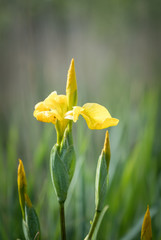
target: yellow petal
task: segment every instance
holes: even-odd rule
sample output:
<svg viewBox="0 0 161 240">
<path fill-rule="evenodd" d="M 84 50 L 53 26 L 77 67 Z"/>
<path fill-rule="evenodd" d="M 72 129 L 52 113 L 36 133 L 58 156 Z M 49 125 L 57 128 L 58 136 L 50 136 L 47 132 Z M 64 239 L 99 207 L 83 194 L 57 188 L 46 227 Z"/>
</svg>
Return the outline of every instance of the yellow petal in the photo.
<svg viewBox="0 0 161 240">
<path fill-rule="evenodd" d="M 35 110 L 40 111 L 46 111 L 50 110 L 50 108 L 46 106 L 44 102 L 40 102 L 35 105 Z"/>
<path fill-rule="evenodd" d="M 74 109 L 72 111 L 68 111 L 65 115 L 65 119 L 69 119 L 74 121 L 75 123 L 77 121 L 79 116 L 84 110 L 84 108 L 82 107 L 77 106 L 72 108 Z"/>
<path fill-rule="evenodd" d="M 88 103 L 84 105 L 82 106 L 84 107 L 79 107 L 77 106 L 73 108 L 73 111 L 71 111 L 66 114 L 66 118 L 71 119 L 75 122 L 77 121 L 80 114 L 83 116 L 86 121 L 87 124 L 90 129 L 102 129 L 117 125 L 119 121 L 118 119 L 112 118 L 110 114 L 106 108 L 101 105 L 94 103 Z"/>
<path fill-rule="evenodd" d="M 61 115 L 60 117 L 59 114 L 55 111 L 54 110 L 50 111 L 41 111 L 35 110 L 34 113 L 34 117 L 39 121 L 45 122 L 49 123 L 50 122 L 54 124 L 55 124 L 57 119 L 61 119 Z"/>
<path fill-rule="evenodd" d="M 147 210 L 145 214 L 142 226 L 141 235 L 141 240 L 151 240 L 152 238 L 152 232 L 151 223 L 151 219 L 150 215 L 149 206 L 147 206 Z"/>
<path fill-rule="evenodd" d="M 68 72 L 67 79 L 66 89 L 66 93 L 68 105 L 68 109 L 72 109 L 72 105 L 73 106 L 77 104 L 77 87 L 76 76 L 74 63 L 74 59 L 72 59 L 71 62 Z"/>
<path fill-rule="evenodd" d="M 56 92 L 52 92 L 44 101 L 45 106 L 51 109 L 51 110 L 55 110 L 59 115 L 60 116 L 62 117 L 62 121 L 63 120 L 65 112 L 67 111 L 67 97 L 64 95 L 57 95 L 57 93 Z"/>
<path fill-rule="evenodd" d="M 36 119 L 43 122 L 51 122 L 55 124 L 56 120 L 56 114 L 55 112 L 51 112 L 49 107 L 46 106 L 44 102 L 39 102 L 39 103 L 35 105 L 35 110 L 33 114 Z"/>
<path fill-rule="evenodd" d="M 64 121 L 64 115 L 67 110 L 67 99 L 65 95 L 57 95 L 56 91 L 55 91 L 51 93 L 44 101 L 37 104 L 36 104 L 34 113 L 33 114 L 35 118 L 39 121 L 46 122 L 50 122 L 54 124 L 56 124 L 56 122 L 57 120 L 62 121 Z"/>
</svg>

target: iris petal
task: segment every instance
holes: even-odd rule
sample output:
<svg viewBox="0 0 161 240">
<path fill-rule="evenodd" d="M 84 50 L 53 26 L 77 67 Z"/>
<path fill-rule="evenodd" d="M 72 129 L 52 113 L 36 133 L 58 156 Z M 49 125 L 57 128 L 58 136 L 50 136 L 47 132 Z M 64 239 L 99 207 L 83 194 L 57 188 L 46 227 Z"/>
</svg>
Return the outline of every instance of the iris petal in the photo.
<svg viewBox="0 0 161 240">
<path fill-rule="evenodd" d="M 35 105 L 35 110 L 40 111 L 48 111 L 51 109 L 45 105 L 44 102 L 40 102 Z"/>
<path fill-rule="evenodd" d="M 34 112 L 34 116 L 38 121 L 47 122 L 49 123 L 50 122 L 54 124 L 57 122 L 55 121 L 61 117 L 57 114 L 57 112 L 53 110 L 51 111 L 39 111 L 35 110 Z"/>
<path fill-rule="evenodd" d="M 67 110 L 67 99 L 65 95 L 57 95 L 57 91 L 53 91 L 43 102 L 38 102 L 40 103 L 36 104 L 34 114 L 33 114 L 35 118 L 39 121 L 46 122 L 50 122 L 54 124 L 56 124 L 56 120 L 67 122 L 68 121 L 64 120 L 64 115 Z"/>
<path fill-rule="evenodd" d="M 78 119 L 79 115 L 82 115 L 86 121 L 88 128 L 93 129 L 102 129 L 117 125 L 119 121 L 118 119 L 112 118 L 110 114 L 106 108 L 96 103 L 86 103 L 83 107 L 79 107 L 77 106 L 73 108 L 73 111 L 71 111 L 66 114 L 66 118 L 68 119 L 72 119 L 75 123 Z"/>
<path fill-rule="evenodd" d="M 67 111 L 67 99 L 66 95 L 57 95 L 57 94 L 55 91 L 53 92 L 44 100 L 44 104 L 49 108 L 52 110 L 56 110 L 58 113 L 62 118 L 61 120 L 63 120 L 65 112 Z"/>
</svg>

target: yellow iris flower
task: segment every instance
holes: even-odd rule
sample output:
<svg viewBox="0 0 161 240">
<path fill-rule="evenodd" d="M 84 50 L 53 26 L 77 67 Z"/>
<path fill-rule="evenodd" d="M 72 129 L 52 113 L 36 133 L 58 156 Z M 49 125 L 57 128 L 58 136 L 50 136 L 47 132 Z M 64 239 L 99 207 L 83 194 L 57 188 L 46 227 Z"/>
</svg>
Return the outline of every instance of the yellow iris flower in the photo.
<svg viewBox="0 0 161 240">
<path fill-rule="evenodd" d="M 65 130 L 69 121 L 69 120 L 65 119 L 65 113 L 69 110 L 73 108 L 71 107 L 77 104 L 77 87 L 75 70 L 74 63 L 74 59 L 72 59 L 71 62 L 68 72 L 67 81 L 66 91 L 66 95 L 57 95 L 56 91 L 52 92 L 45 100 L 35 105 L 35 110 L 33 114 L 35 118 L 39 121 L 51 123 L 55 124 L 55 125 L 57 132 L 57 141 L 59 145 L 60 143 L 62 138 Z"/>
<path fill-rule="evenodd" d="M 74 59 L 72 59 L 68 72 L 66 90 L 66 95 L 57 95 L 56 91 L 52 92 L 45 100 L 37 104 L 36 103 L 34 114 L 33 114 L 36 119 L 43 122 L 49 122 L 54 123 L 57 131 L 58 140 L 58 144 L 60 143 L 69 120 L 73 120 L 75 123 L 78 119 L 79 115 L 82 115 L 86 121 L 89 128 L 92 129 L 102 129 L 117 125 L 119 121 L 118 119 L 112 118 L 110 114 L 106 108 L 96 103 L 85 103 L 82 107 L 76 106 L 77 102 L 77 87 L 75 70 L 74 63 Z M 73 106 L 73 111 L 72 109 Z"/>
<path fill-rule="evenodd" d="M 79 115 L 82 115 L 84 119 L 85 119 L 89 129 L 102 129 L 107 128 L 112 126 L 116 126 L 118 124 L 119 120 L 115 118 L 112 118 L 110 114 L 106 108 L 96 103 L 86 103 L 81 107 L 77 106 L 73 107 L 73 110 L 67 112 L 65 116 L 66 119 L 69 119 L 74 121 L 75 123 L 78 119 Z"/>
</svg>

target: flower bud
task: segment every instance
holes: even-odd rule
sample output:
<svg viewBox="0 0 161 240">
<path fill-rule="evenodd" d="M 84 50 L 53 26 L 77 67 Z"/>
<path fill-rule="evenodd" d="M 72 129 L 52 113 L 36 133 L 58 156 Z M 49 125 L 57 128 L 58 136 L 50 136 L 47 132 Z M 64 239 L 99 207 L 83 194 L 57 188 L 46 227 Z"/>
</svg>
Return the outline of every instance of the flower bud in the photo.
<svg viewBox="0 0 161 240">
<path fill-rule="evenodd" d="M 74 63 L 74 59 L 72 59 L 71 62 L 68 72 L 67 78 L 66 91 L 67 100 L 68 110 L 71 110 L 73 106 L 77 105 L 77 87 L 76 76 Z"/>
<path fill-rule="evenodd" d="M 18 174 L 17 183 L 18 181 L 18 186 L 19 200 L 21 208 L 23 219 L 22 221 L 23 229 L 25 237 L 26 240 L 40 240 L 40 227 L 38 218 L 34 208 L 33 207 L 29 197 L 28 198 L 27 191 L 27 183 L 26 179 L 25 170 L 22 162 L 19 158 Z"/>
<path fill-rule="evenodd" d="M 104 152 L 107 166 L 107 173 L 109 169 L 110 157 L 111 153 L 110 152 L 110 148 L 109 135 L 108 131 L 106 131 L 105 140 L 103 150 L 103 154 Z"/>
<path fill-rule="evenodd" d="M 25 197 L 27 184 L 26 181 L 26 177 L 24 167 L 22 162 L 21 159 L 19 159 L 18 174 L 17 180 L 18 186 L 19 200 L 21 208 L 23 218 L 24 218 L 25 204 Z"/>
<path fill-rule="evenodd" d="M 151 220 L 149 208 L 149 204 L 147 207 L 147 210 L 145 214 L 142 226 L 141 235 L 141 240 L 150 240 L 152 239 L 152 235 Z"/>
<path fill-rule="evenodd" d="M 40 227 L 38 218 L 35 210 L 32 205 L 27 205 L 26 203 L 25 208 L 25 219 L 23 219 L 22 223 L 24 235 L 25 235 L 25 239 L 28 240 L 40 240 Z"/>
<path fill-rule="evenodd" d="M 61 145 L 55 144 L 52 150 L 51 149 L 50 162 L 50 166 L 52 182 L 56 193 L 57 198 L 60 203 L 64 203 L 66 199 L 68 191 L 69 186 L 73 176 L 75 167 L 75 158 L 76 160 L 72 139 L 71 130 L 70 132 L 68 128 L 67 127 Z"/>
</svg>

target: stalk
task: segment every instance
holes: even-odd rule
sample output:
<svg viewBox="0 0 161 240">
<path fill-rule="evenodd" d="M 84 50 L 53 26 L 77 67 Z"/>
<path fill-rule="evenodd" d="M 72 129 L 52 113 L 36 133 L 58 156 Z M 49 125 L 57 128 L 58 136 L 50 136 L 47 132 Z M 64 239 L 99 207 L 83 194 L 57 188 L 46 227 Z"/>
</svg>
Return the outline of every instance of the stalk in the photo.
<svg viewBox="0 0 161 240">
<path fill-rule="evenodd" d="M 86 237 L 85 240 L 91 240 L 95 229 L 99 218 L 101 213 L 101 211 L 97 211 L 96 209 L 93 221 L 90 228 L 89 233 Z"/>
<path fill-rule="evenodd" d="M 64 205 L 64 203 L 59 203 L 59 205 L 60 209 L 59 207 L 60 213 L 60 220 L 61 234 L 61 238 L 62 240 L 66 240 L 66 235 L 65 220 Z"/>
</svg>

